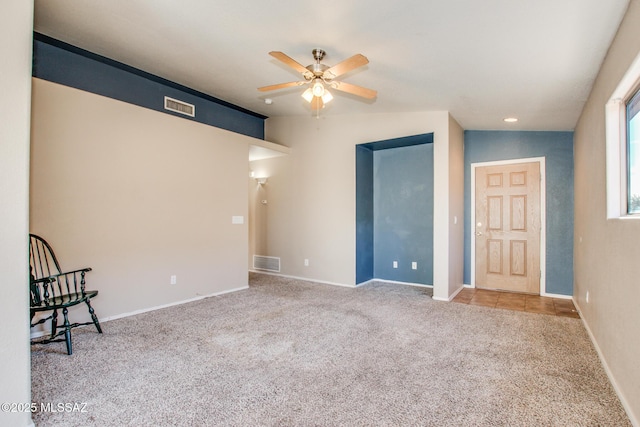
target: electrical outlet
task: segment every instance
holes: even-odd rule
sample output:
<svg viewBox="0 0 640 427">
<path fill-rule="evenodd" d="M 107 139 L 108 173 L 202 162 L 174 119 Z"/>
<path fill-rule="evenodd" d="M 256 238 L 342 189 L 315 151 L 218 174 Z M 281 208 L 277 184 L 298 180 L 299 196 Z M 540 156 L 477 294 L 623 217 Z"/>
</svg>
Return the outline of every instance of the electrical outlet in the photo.
<svg viewBox="0 0 640 427">
<path fill-rule="evenodd" d="M 309 266 L 309 259 L 304 259 L 304 266 Z"/>
<path fill-rule="evenodd" d="M 417 270 L 417 262 L 412 262 L 411 266 L 413 270 Z"/>
<path fill-rule="evenodd" d="M 171 275 L 170 280 L 170 284 L 173 285 L 177 284 L 177 276 L 175 275 Z"/>
<path fill-rule="evenodd" d="M 585 296 L 586 302 L 587 303 L 589 303 L 589 291 L 586 292 L 586 298 Z"/>
<path fill-rule="evenodd" d="M 398 268 L 398 263 L 397 261 L 393 261 L 393 268 L 396 269 Z"/>
</svg>

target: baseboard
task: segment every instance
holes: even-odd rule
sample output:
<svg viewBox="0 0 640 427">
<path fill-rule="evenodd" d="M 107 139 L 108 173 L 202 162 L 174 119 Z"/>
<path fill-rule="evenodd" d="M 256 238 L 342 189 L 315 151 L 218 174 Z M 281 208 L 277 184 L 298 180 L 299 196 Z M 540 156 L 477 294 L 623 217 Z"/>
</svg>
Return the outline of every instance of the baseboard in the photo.
<svg viewBox="0 0 640 427">
<path fill-rule="evenodd" d="M 540 294 L 540 296 L 555 298 L 560 299 L 566 299 L 570 300 L 574 298 L 570 295 L 565 295 L 561 294 L 547 293 L 545 292 Z M 475 288 L 475 285 L 466 284 L 462 285 L 466 288 Z"/>
<path fill-rule="evenodd" d="M 235 288 L 206 295 L 197 296 L 193 298 L 188 299 L 142 309 L 137 310 L 116 315 L 99 318 L 99 321 L 102 323 L 117 319 L 124 318 L 148 312 L 162 309 L 178 305 L 180 305 L 208 298 L 248 289 L 248 285 L 243 287 Z M 50 334 L 50 331 L 38 331 L 30 334 L 31 339 L 38 338 Z M 83 327 L 89 326 L 93 327 L 93 325 L 84 325 Z"/>
<path fill-rule="evenodd" d="M 557 294 L 552 293 L 548 293 L 544 292 L 546 293 L 541 293 L 540 296 L 547 297 L 549 297 L 559 299 L 564 299 L 571 300 L 574 298 L 573 297 L 569 295 Z"/>
<path fill-rule="evenodd" d="M 610 369 L 596 340 L 594 335 L 585 319 L 579 306 L 574 298 L 572 298 L 574 305 L 578 311 L 583 324 L 596 351 L 607 376 L 625 411 L 630 420 L 631 424 L 635 427 L 640 427 L 640 420 L 633 414 L 632 409 L 628 402 L 625 398 L 620 389 Z"/>
<path fill-rule="evenodd" d="M 354 286 L 359 287 L 360 287 L 368 285 L 376 281 L 378 279 L 371 279 L 364 282 L 358 283 Z"/>
<path fill-rule="evenodd" d="M 435 296 L 431 298 L 436 301 L 446 302 L 450 302 L 467 286 L 463 284 L 456 290 L 447 298 L 437 297 Z"/>
<path fill-rule="evenodd" d="M 106 322 L 135 315 L 157 310 L 201 300 L 206 298 L 218 296 L 230 293 L 248 289 L 248 286 L 242 286 L 244 287 L 235 288 L 223 291 L 210 294 L 197 296 L 189 299 L 174 302 L 152 307 L 137 310 L 130 312 L 120 314 L 99 319 L 101 323 L 102 322 Z"/>
<path fill-rule="evenodd" d="M 287 275 L 279 273 L 269 272 L 257 270 L 250 270 L 250 272 L 293 279 L 313 282 L 317 283 L 330 285 L 343 287 L 354 288 L 364 286 L 373 282 L 380 282 L 403 285 L 409 286 L 433 288 L 433 285 L 388 280 L 376 278 L 371 279 L 364 282 L 359 283 L 355 285 L 350 285 L 334 282 L 320 280 L 316 279 L 308 278 L 297 276 Z"/>
<path fill-rule="evenodd" d="M 351 285 L 340 283 L 309 278 L 278 273 L 269 272 L 257 270 L 249 270 L 250 272 L 280 277 L 311 282 L 315 283 L 324 284 L 343 287 L 354 288 L 357 286 L 355 285 Z"/>
<path fill-rule="evenodd" d="M 465 285 L 461 285 L 449 298 L 449 301 L 452 301 L 465 287 Z"/>
<path fill-rule="evenodd" d="M 408 282 L 390 280 L 377 278 L 375 278 L 365 282 L 357 285 L 357 286 L 361 286 L 372 282 L 380 282 L 392 284 L 396 284 L 408 286 L 420 287 L 433 288 L 433 285 Z"/>
</svg>

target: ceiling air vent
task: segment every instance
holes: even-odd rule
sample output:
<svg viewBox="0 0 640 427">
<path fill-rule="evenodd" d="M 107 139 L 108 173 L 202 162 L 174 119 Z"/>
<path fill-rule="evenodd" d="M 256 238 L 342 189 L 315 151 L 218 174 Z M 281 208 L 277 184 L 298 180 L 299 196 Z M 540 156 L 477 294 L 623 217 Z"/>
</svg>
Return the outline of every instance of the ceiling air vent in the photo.
<svg viewBox="0 0 640 427">
<path fill-rule="evenodd" d="M 166 96 L 164 98 L 164 108 L 167 110 L 186 115 L 193 117 L 195 117 L 195 106 Z"/>
<path fill-rule="evenodd" d="M 253 265 L 254 269 L 258 270 L 262 270 L 274 272 L 280 272 L 280 257 L 270 257 L 266 256 L 254 255 L 253 260 Z"/>
</svg>

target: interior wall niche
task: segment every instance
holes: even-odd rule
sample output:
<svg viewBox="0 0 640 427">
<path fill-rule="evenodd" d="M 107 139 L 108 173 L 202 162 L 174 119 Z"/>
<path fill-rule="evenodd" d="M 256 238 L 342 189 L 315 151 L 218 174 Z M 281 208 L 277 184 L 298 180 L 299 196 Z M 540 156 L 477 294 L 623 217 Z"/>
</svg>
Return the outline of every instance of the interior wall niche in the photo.
<svg viewBox="0 0 640 427">
<path fill-rule="evenodd" d="M 375 278 L 379 279 L 421 284 L 433 284 L 433 133 L 424 134 L 356 145 L 356 283 L 362 283 Z M 416 262 L 416 268 L 411 267 Z"/>
</svg>

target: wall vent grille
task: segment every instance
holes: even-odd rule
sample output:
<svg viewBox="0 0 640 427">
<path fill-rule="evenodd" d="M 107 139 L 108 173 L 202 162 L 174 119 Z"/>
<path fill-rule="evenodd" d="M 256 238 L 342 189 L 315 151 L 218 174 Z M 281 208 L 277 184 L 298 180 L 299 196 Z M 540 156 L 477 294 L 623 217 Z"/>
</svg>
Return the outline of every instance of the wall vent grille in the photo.
<svg viewBox="0 0 640 427">
<path fill-rule="evenodd" d="M 165 96 L 164 99 L 164 108 L 167 110 L 186 115 L 193 117 L 195 117 L 195 107 L 194 105 Z"/>
<path fill-rule="evenodd" d="M 280 257 L 271 257 L 267 256 L 253 255 L 253 268 L 257 270 L 262 270 L 274 272 L 280 272 Z"/>
</svg>

